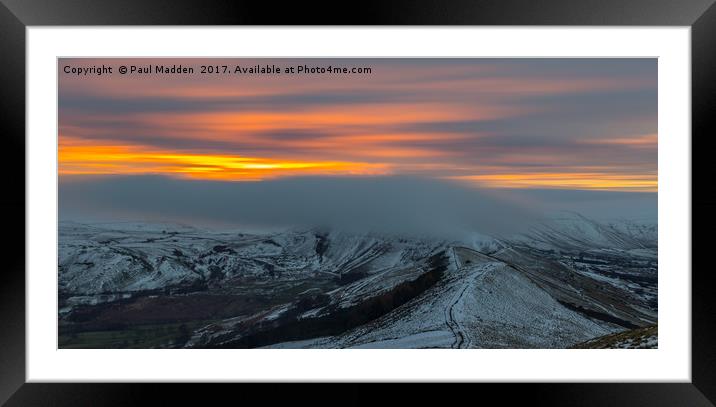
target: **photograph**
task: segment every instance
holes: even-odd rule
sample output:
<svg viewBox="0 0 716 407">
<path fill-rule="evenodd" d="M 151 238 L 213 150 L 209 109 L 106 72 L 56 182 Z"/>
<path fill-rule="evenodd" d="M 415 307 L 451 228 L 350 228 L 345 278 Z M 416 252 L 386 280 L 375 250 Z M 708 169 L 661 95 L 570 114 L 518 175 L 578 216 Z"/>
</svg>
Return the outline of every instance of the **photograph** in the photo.
<svg viewBox="0 0 716 407">
<path fill-rule="evenodd" d="M 3 325 L 0 353 L 0 404 L 9 406 L 144 405 L 258 399 L 312 404 L 443 403 L 476 396 L 509 404 L 556 406 L 714 406 L 715 283 L 702 261 L 708 257 L 716 195 L 701 184 L 714 178 L 714 166 L 707 163 L 716 95 L 716 7 L 713 0 L 662 1 L 478 1 L 279 6 L 237 1 L 215 3 L 82 0 L 74 1 L 0 0 L 0 78 L 7 150 L 5 164 L 6 264 L 0 296 Z M 461 383 L 447 391 L 430 391 L 431 384 Z"/>
<path fill-rule="evenodd" d="M 411 57 L 359 58 L 57 57 L 57 347 L 61 349 L 278 349 L 658 349 L 658 160 L 659 58 L 473 58 Z"/>
</svg>

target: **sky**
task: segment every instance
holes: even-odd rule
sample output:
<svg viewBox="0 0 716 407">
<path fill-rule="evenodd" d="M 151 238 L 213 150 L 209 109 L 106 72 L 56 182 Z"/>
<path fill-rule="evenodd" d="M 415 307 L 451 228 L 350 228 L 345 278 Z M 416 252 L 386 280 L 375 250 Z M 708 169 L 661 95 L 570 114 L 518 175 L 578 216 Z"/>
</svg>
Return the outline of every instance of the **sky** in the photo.
<svg viewBox="0 0 716 407">
<path fill-rule="evenodd" d="M 198 181 L 258 182 L 303 177 L 412 177 L 451 181 L 482 188 L 588 190 L 643 192 L 657 192 L 657 59 L 168 59 L 59 59 L 59 172 L 61 181 L 79 181 L 111 176 L 155 176 Z M 118 65 L 151 65 L 209 65 L 250 67 L 260 65 L 371 67 L 370 74 L 194 75 L 117 75 Z M 115 75 L 83 75 L 65 74 L 63 66 L 86 67 L 104 64 L 115 66 Z"/>
</svg>

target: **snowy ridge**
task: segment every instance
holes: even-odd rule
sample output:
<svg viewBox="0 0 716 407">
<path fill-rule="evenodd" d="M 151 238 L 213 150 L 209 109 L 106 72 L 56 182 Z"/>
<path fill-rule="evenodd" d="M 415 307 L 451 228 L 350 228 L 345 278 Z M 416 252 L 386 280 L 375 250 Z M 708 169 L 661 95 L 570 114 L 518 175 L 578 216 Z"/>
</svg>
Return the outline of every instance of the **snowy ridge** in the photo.
<svg viewBox="0 0 716 407">
<path fill-rule="evenodd" d="M 515 238 L 514 241 L 525 243 L 537 248 L 554 249 L 569 251 L 574 251 L 600 249 L 621 249 L 625 250 L 636 249 L 656 248 L 658 240 L 657 227 L 655 223 L 624 220 L 605 222 L 598 222 L 573 212 L 564 212 L 559 215 L 551 217 L 532 227 L 529 232 Z"/>
</svg>

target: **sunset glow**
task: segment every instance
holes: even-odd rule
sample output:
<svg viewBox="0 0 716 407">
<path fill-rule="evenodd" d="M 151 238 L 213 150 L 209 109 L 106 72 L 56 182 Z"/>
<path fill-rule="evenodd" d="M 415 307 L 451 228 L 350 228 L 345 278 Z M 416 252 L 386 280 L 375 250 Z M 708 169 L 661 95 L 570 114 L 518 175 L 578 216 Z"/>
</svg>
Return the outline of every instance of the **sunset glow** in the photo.
<svg viewBox="0 0 716 407">
<path fill-rule="evenodd" d="M 382 164 L 332 161 L 298 161 L 224 155 L 190 154 L 167 151 L 156 151 L 140 146 L 107 145 L 101 146 L 61 145 L 59 149 L 60 175 L 103 175 L 114 174 L 125 175 L 148 174 L 168 174 L 192 178 L 234 181 L 258 181 L 282 176 L 331 175 L 382 175 L 388 173 L 388 166 Z"/>
<path fill-rule="evenodd" d="M 641 62 L 575 60 L 562 65 L 536 60 L 413 60 L 362 60 L 373 67 L 373 75 L 336 77 L 315 76 L 258 78 L 208 77 L 203 78 L 169 77 L 165 79 L 115 76 L 79 77 L 60 74 L 58 171 L 61 177 L 96 175 L 161 175 L 184 178 L 232 181 L 254 181 L 297 176 L 367 176 L 404 175 L 457 180 L 495 188 L 543 188 L 657 191 L 656 66 Z M 236 61 L 211 60 L 212 64 L 232 63 Z"/>
<path fill-rule="evenodd" d="M 598 190 L 624 190 L 650 192 L 657 190 L 656 176 L 647 176 L 643 177 L 632 175 L 600 173 L 519 173 L 517 174 L 498 174 L 457 177 L 458 180 L 473 182 L 490 187 L 503 188 L 562 188 Z"/>
</svg>

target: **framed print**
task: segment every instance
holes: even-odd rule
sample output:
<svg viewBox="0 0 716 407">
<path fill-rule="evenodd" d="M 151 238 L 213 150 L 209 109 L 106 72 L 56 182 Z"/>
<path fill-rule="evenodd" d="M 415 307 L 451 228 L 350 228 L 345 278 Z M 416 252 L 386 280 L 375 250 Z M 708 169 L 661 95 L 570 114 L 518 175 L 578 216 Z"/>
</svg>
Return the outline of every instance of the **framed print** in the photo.
<svg viewBox="0 0 716 407">
<path fill-rule="evenodd" d="M 693 238 L 693 231 L 709 231 L 714 195 L 693 188 L 692 180 L 709 180 L 714 170 L 695 157 L 706 152 L 707 116 L 714 101 L 714 6 L 708 2 L 600 5 L 553 2 L 539 9 L 518 2 L 455 4 L 436 14 L 437 4 L 412 5 L 398 14 L 394 5 L 370 6 L 356 13 L 320 15 L 286 8 L 271 19 L 253 4 L 236 3 L 198 10 L 188 3 L 168 12 L 157 2 L 125 9 L 109 3 L 43 5 L 8 2 L 3 7 L 3 103 L 11 149 L 8 158 L 8 178 L 7 213 L 24 211 L 26 217 L 7 216 L 13 237 L 6 250 L 10 266 L 4 277 L 3 399 L 11 405 L 160 402 L 162 397 L 136 382 L 342 382 L 337 389 L 348 403 L 369 402 L 368 391 L 354 382 L 480 382 L 468 389 L 516 399 L 529 393 L 537 404 L 632 405 L 711 405 L 716 396 L 713 377 L 713 287 L 708 269 L 691 262 L 707 253 L 705 240 Z M 311 397 L 315 391 L 299 388 L 290 397 Z M 173 384 L 179 398 L 191 390 Z"/>
</svg>

